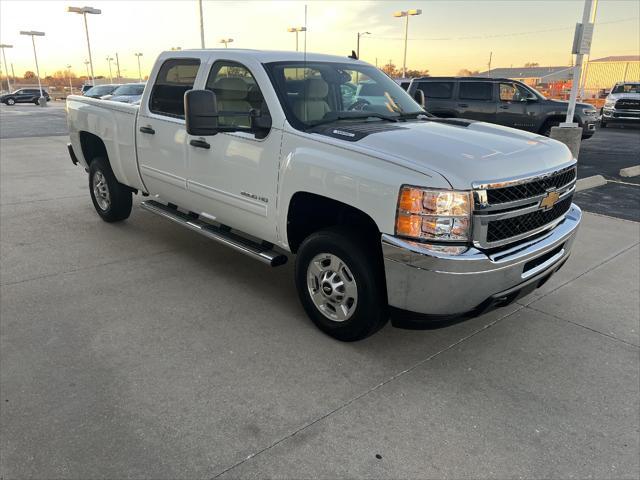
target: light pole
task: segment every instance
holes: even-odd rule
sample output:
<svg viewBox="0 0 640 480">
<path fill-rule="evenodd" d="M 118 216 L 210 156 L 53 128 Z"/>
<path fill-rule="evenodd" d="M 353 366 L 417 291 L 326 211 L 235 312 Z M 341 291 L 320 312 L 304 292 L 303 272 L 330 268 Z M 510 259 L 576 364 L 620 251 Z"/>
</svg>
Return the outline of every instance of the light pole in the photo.
<svg viewBox="0 0 640 480">
<path fill-rule="evenodd" d="M 10 94 L 11 90 L 11 87 L 9 77 L 9 67 L 6 60 L 5 49 L 8 48 L 13 48 L 13 45 L 4 44 L 0 44 L 0 49 L 2 49 L 3 61 L 4 61 L 5 71 L 7 79 L 7 85 L 8 91 Z"/>
<path fill-rule="evenodd" d="M 116 52 L 115 56 L 117 73 L 117 78 L 118 82 L 121 82 L 121 75 L 119 61 L 118 53 Z"/>
<path fill-rule="evenodd" d="M 69 82 L 69 87 L 71 96 L 73 94 L 73 90 L 71 76 L 71 71 L 72 65 L 66 65 L 68 78 Z"/>
<path fill-rule="evenodd" d="M 296 51 L 300 50 L 299 49 L 299 45 L 298 38 L 299 32 L 306 32 L 306 27 L 291 27 L 286 30 L 289 32 L 295 32 L 296 36 Z"/>
<path fill-rule="evenodd" d="M 106 58 L 107 62 L 108 60 L 109 69 L 109 73 L 110 83 L 113 83 L 113 81 L 111 63 L 114 59 L 112 57 L 108 56 Z"/>
<path fill-rule="evenodd" d="M 83 15 L 84 21 L 87 44 L 89 60 L 91 75 L 91 81 L 94 86 L 95 84 L 95 80 L 92 59 L 90 43 L 88 28 L 87 18 L 87 14 L 101 14 L 101 10 L 90 7 L 84 6 L 86 7 L 67 7 L 66 11 Z"/>
<path fill-rule="evenodd" d="M 89 67 L 90 62 L 87 60 L 86 59 L 83 63 L 85 64 L 86 70 L 86 74 L 87 82 L 88 82 L 90 78 Z"/>
<path fill-rule="evenodd" d="M 393 16 L 399 18 L 406 17 L 405 26 L 404 50 L 403 63 L 403 78 L 406 78 L 406 60 L 407 52 L 408 32 L 409 16 L 416 16 L 422 13 L 422 9 L 410 9 L 412 10 L 394 12 Z"/>
<path fill-rule="evenodd" d="M 357 35 L 357 44 L 356 55 L 358 58 L 359 60 L 360 56 L 360 39 L 362 36 L 369 35 L 372 33 L 370 32 L 358 32 Z"/>
<path fill-rule="evenodd" d="M 46 101 L 43 96 L 43 94 L 39 72 L 39 68 L 38 63 L 35 42 L 35 36 L 45 36 L 45 32 L 33 31 L 20 31 L 20 34 L 23 35 L 31 36 L 32 40 L 36 70 L 40 94 L 38 101 L 39 105 L 43 107 L 46 106 Z"/>
<path fill-rule="evenodd" d="M 141 68 L 140 61 L 140 57 L 144 55 L 141 53 L 136 53 L 134 54 L 137 58 L 138 67 L 139 77 L 139 81 L 142 82 Z"/>
<path fill-rule="evenodd" d="M 221 39 L 220 40 L 219 42 L 225 45 L 225 48 L 228 48 L 228 44 L 233 42 L 234 40 L 231 38 L 223 39 L 225 38 Z"/>
<path fill-rule="evenodd" d="M 198 0 L 199 8 L 200 31 L 201 43 L 201 48 L 204 49 L 205 47 L 204 32 L 203 15 L 203 11 L 202 0 Z"/>
</svg>

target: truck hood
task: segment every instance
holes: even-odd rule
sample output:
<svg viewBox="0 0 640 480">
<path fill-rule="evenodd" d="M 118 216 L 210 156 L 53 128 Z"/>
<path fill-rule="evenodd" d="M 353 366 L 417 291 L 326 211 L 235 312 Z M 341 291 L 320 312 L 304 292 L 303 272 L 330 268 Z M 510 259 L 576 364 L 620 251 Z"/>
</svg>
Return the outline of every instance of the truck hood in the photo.
<svg viewBox="0 0 640 480">
<path fill-rule="evenodd" d="M 636 100 L 640 99 L 640 93 L 618 93 L 614 94 L 610 94 L 607 96 L 607 100 L 611 100 L 630 99 L 636 99 Z"/>
<path fill-rule="evenodd" d="M 454 189 L 469 189 L 475 181 L 484 183 L 528 176 L 543 171 L 567 165 L 573 161 L 572 154 L 564 144 L 540 135 L 482 122 L 472 122 L 468 126 L 454 125 L 433 121 L 410 121 L 391 124 L 387 130 L 377 131 L 352 143 L 378 157 L 392 161 L 429 175 L 435 172 L 443 176 Z M 342 128 L 336 127 L 334 131 Z"/>
</svg>

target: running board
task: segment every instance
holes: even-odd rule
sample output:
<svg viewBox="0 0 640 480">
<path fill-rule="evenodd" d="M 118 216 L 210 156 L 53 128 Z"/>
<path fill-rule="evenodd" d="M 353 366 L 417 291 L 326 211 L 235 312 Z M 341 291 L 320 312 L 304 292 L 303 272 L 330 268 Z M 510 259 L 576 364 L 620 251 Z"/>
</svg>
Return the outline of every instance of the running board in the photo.
<svg viewBox="0 0 640 480">
<path fill-rule="evenodd" d="M 251 241 L 232 232 L 227 230 L 223 227 L 219 227 L 202 221 L 195 217 L 153 200 L 149 200 L 141 202 L 140 206 L 144 209 L 161 216 L 201 234 L 215 241 L 254 258 L 273 267 L 279 266 L 285 264 L 288 259 L 286 255 L 274 251 L 271 244 L 265 245 Z"/>
</svg>

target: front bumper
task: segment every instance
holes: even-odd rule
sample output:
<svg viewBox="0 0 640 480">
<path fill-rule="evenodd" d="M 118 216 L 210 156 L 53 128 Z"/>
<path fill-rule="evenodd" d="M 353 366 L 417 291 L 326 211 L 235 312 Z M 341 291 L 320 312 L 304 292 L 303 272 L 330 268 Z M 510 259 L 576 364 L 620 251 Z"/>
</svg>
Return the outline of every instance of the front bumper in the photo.
<svg viewBox="0 0 640 480">
<path fill-rule="evenodd" d="M 458 255 L 432 251 L 422 244 L 387 235 L 381 236 L 389 306 L 396 310 L 437 317 L 453 317 L 475 312 L 479 313 L 492 306 L 500 306 L 538 287 L 550 277 L 568 258 L 582 216 L 581 210 L 573 203 L 564 220 L 553 229 L 531 240 L 494 253 L 486 253 L 475 248 L 470 248 Z"/>
<path fill-rule="evenodd" d="M 603 108 L 602 117 L 605 121 L 623 121 L 640 122 L 640 110 L 621 110 L 613 108 L 607 108 Z"/>
</svg>

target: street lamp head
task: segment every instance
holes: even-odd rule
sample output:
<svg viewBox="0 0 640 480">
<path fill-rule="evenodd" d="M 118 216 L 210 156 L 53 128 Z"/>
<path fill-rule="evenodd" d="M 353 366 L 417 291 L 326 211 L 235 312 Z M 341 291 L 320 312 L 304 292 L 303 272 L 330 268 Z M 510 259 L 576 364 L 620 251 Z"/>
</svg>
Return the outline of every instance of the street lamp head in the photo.
<svg viewBox="0 0 640 480">
<path fill-rule="evenodd" d="M 225 38 L 221 39 L 220 40 L 219 42 L 224 44 L 231 43 L 234 41 L 232 38 L 223 39 Z"/>
<path fill-rule="evenodd" d="M 134 55 L 138 57 L 141 56 L 143 56 L 143 53 L 135 53 Z"/>
<path fill-rule="evenodd" d="M 22 35 L 35 36 L 45 36 L 45 34 L 44 32 L 34 31 L 20 31 L 21 36 Z"/>
<path fill-rule="evenodd" d="M 5 48 L 13 48 L 13 45 L 5 44 L 0 44 L 0 48 L 4 49 Z"/>
<path fill-rule="evenodd" d="M 67 70 L 68 69 L 71 69 L 72 67 L 72 65 L 66 65 Z"/>
<path fill-rule="evenodd" d="M 405 11 L 397 11 L 393 13 L 394 18 L 395 17 L 403 17 L 407 16 L 407 12 Z"/>
<path fill-rule="evenodd" d="M 422 14 L 422 10 L 420 9 L 412 9 L 407 11 L 407 14 L 412 16 L 416 15 L 420 15 Z"/>
<path fill-rule="evenodd" d="M 67 12 L 82 14 L 101 14 L 101 10 L 86 6 L 84 7 L 73 7 L 69 6 L 65 8 Z"/>
<path fill-rule="evenodd" d="M 286 30 L 289 32 L 304 32 L 307 30 L 306 27 L 290 27 Z"/>
</svg>

